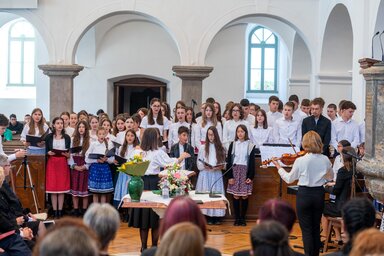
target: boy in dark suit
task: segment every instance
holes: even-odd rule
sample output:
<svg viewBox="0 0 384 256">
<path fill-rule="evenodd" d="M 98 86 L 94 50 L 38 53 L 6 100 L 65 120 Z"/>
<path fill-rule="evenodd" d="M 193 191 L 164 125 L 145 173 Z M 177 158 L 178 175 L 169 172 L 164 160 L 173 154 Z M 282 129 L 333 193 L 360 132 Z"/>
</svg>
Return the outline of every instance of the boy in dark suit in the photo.
<svg viewBox="0 0 384 256">
<path fill-rule="evenodd" d="M 193 147 L 189 144 L 188 143 L 189 131 L 188 127 L 180 126 L 178 130 L 178 134 L 179 142 L 172 146 L 170 152 L 170 157 L 178 158 L 182 152 L 186 152 L 190 154 L 192 156 L 190 157 L 185 159 L 181 164 L 182 165 L 181 169 L 183 169 L 191 171 L 194 169 L 193 167 L 195 163 L 194 151 Z"/>
<path fill-rule="evenodd" d="M 302 124 L 302 136 L 304 136 L 307 132 L 312 130 L 319 134 L 322 140 L 323 145 L 323 150 L 322 154 L 329 156 L 329 148 L 331 137 L 331 129 L 332 125 L 330 120 L 322 115 L 323 109 L 325 103 L 323 99 L 319 97 L 312 100 L 310 105 L 311 107 L 311 116 L 304 118 Z"/>
</svg>

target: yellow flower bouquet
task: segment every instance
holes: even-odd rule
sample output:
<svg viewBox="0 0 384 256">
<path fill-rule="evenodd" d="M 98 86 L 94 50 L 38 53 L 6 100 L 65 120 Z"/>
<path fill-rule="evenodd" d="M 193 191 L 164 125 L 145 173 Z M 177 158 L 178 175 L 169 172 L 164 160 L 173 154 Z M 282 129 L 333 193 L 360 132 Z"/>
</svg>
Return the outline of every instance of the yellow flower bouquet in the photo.
<svg viewBox="0 0 384 256">
<path fill-rule="evenodd" d="M 144 176 L 145 173 L 149 165 L 150 161 L 143 161 L 143 160 L 142 156 L 137 154 L 138 155 L 136 155 L 128 161 L 120 166 L 117 170 L 126 174 L 133 176 Z"/>
</svg>

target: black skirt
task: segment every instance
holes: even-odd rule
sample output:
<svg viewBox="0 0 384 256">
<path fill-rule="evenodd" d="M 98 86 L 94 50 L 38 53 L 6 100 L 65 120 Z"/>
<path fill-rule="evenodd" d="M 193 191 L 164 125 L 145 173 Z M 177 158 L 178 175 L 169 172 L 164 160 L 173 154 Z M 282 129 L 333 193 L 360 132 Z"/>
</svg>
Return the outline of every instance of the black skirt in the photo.
<svg viewBox="0 0 384 256">
<path fill-rule="evenodd" d="M 152 228 L 155 229 L 159 227 L 159 217 L 152 209 L 148 208 L 132 208 L 130 212 L 128 226 L 137 228 L 146 229 Z M 144 190 L 156 190 L 158 189 L 159 177 L 156 175 L 149 175 L 147 176 L 143 176 L 142 178 L 144 182 Z"/>
</svg>

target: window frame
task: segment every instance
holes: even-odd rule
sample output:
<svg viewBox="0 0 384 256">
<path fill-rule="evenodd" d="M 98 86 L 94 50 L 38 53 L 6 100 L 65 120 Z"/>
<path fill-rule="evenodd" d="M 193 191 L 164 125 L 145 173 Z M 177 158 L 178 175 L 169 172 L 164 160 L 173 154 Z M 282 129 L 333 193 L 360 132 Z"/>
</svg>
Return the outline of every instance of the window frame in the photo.
<svg viewBox="0 0 384 256">
<path fill-rule="evenodd" d="M 7 66 L 8 64 L 7 73 L 7 86 L 15 87 L 16 86 L 30 87 L 34 87 L 36 82 L 36 77 L 34 73 L 33 78 L 33 82 L 31 83 L 25 83 L 24 80 L 24 73 L 25 69 L 24 65 L 25 61 L 24 59 L 25 55 L 24 56 L 25 50 L 25 42 L 33 42 L 34 51 L 33 62 L 35 67 L 36 61 L 36 31 L 34 30 L 34 36 L 32 37 L 27 37 L 23 36 L 19 37 L 13 37 L 11 36 L 12 32 L 13 29 L 16 24 L 20 22 L 26 22 L 30 24 L 33 30 L 33 26 L 27 20 L 23 19 L 16 19 L 10 26 L 8 32 L 8 54 Z M 20 55 L 20 61 L 21 65 L 20 70 L 20 83 L 11 83 L 10 78 L 11 80 L 11 46 L 12 42 L 20 42 L 21 44 Z M 35 70 L 32 71 L 35 72 Z"/>
<path fill-rule="evenodd" d="M 274 32 L 265 27 L 261 26 L 257 26 L 251 30 L 248 36 L 248 44 L 247 75 L 247 88 L 246 93 L 262 93 L 273 94 L 278 93 L 278 55 L 279 43 L 278 38 Z M 274 79 L 275 83 L 274 86 L 274 90 L 265 90 L 264 86 L 265 60 L 265 48 L 274 49 L 275 54 L 274 71 L 275 69 L 274 75 Z M 260 86 L 260 90 L 251 89 L 251 71 L 252 69 L 251 64 L 252 54 L 252 49 L 256 48 L 261 49 L 261 65 L 260 69 L 261 73 Z M 258 29 L 262 29 L 270 31 L 275 40 L 275 44 L 265 44 L 261 43 L 258 44 L 252 43 L 252 37 Z"/>
</svg>

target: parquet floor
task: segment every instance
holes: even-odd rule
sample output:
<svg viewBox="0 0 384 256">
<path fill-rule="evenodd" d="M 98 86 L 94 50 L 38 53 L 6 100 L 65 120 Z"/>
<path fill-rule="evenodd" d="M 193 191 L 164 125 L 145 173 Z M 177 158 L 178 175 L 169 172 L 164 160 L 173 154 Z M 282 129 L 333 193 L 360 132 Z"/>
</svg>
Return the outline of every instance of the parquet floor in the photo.
<svg viewBox="0 0 384 256">
<path fill-rule="evenodd" d="M 225 222 L 221 225 L 208 225 L 208 240 L 206 245 L 220 250 L 223 255 L 231 255 L 237 251 L 250 248 L 250 242 L 249 233 L 252 226 L 256 224 L 255 221 L 249 221 L 246 227 L 236 227 L 232 225 L 232 222 Z M 140 243 L 139 230 L 132 228 L 128 228 L 127 223 L 122 223 L 116 238 L 110 246 L 109 251 L 111 254 L 128 255 L 140 255 L 139 251 L 140 249 Z M 293 230 L 292 235 L 298 237 L 295 239 L 290 239 L 291 246 L 302 246 L 301 232 L 298 223 L 295 223 Z M 295 251 L 303 252 L 303 249 L 294 248 Z M 149 247 L 151 244 L 149 238 Z M 330 250 L 327 252 L 331 252 L 335 250 Z"/>
</svg>

